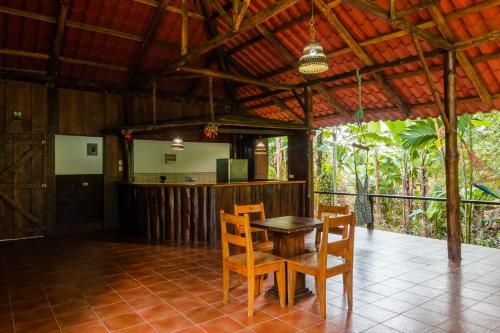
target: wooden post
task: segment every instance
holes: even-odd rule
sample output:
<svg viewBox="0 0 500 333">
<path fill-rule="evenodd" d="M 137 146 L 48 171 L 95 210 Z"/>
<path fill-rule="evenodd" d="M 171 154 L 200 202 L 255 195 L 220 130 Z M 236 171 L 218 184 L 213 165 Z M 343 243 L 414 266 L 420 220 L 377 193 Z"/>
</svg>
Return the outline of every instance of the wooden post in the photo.
<svg viewBox="0 0 500 333">
<path fill-rule="evenodd" d="M 456 75 L 455 71 L 456 59 L 455 51 L 445 51 L 444 75 L 445 91 L 445 112 L 451 128 L 445 128 L 445 161 L 446 183 L 446 192 L 447 202 L 446 204 L 447 218 L 448 259 L 452 260 L 461 260 L 461 237 L 460 214 L 460 201 L 459 190 L 458 167 L 457 133 L 456 92 Z"/>
<path fill-rule="evenodd" d="M 59 132 L 59 89 L 53 83 L 47 84 L 47 114 L 46 157 L 45 155 L 46 163 L 46 182 L 47 186 L 46 191 L 46 207 L 45 214 L 47 233 L 49 235 L 55 234 L 56 230 L 56 226 L 55 187 L 55 134 Z"/>
<path fill-rule="evenodd" d="M 310 217 L 314 216 L 314 169 L 313 162 L 314 164 L 313 151 L 313 140 L 311 140 L 311 137 L 314 132 L 313 125 L 313 103 L 312 99 L 313 95 L 311 86 L 307 85 L 304 90 L 305 98 L 305 124 L 307 128 L 306 139 L 307 165 L 307 174 L 306 197 L 306 215 Z"/>
<path fill-rule="evenodd" d="M 186 0 L 182 0 L 182 17 L 181 38 L 181 55 L 186 55 L 188 51 L 188 1 Z"/>
</svg>

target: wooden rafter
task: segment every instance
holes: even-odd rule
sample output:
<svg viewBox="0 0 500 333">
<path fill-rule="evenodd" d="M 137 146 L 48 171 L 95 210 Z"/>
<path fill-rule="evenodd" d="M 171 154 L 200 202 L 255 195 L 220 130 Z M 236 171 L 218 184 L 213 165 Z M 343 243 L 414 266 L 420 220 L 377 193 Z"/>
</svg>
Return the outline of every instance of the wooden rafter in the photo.
<svg viewBox="0 0 500 333">
<path fill-rule="evenodd" d="M 181 56 L 183 56 L 187 54 L 188 50 L 188 37 L 189 32 L 188 13 L 188 0 L 182 0 L 182 11 L 181 18 L 182 16 L 181 33 L 181 41 L 180 45 L 181 51 Z"/>
<path fill-rule="evenodd" d="M 478 12 L 495 6 L 500 5 L 500 0 L 487 0 L 472 6 L 456 11 L 446 15 L 445 18 L 446 22 L 455 20 L 470 14 Z M 392 33 L 379 36 L 359 42 L 359 45 L 363 47 L 370 45 L 374 45 L 381 42 L 390 40 L 408 35 L 407 31 L 400 30 Z M 260 79 L 266 79 L 281 74 L 290 70 L 294 70 L 293 66 L 285 66 L 285 67 L 274 70 L 264 75 L 259 76 Z M 303 15 L 297 19 L 289 22 L 271 31 L 274 34 L 301 22 L 310 15 L 310 13 L 306 16 Z M 242 48 L 247 47 L 263 39 L 263 37 L 257 38 L 257 37 L 228 51 L 229 54 L 233 54 L 241 50 Z M 334 57 L 350 53 L 353 50 L 349 47 L 348 47 L 327 53 L 327 57 Z M 436 26 L 435 22 L 432 20 L 417 25 L 418 28 L 426 29 Z M 327 4 L 330 8 L 332 3 Z"/>
<path fill-rule="evenodd" d="M 387 11 L 378 5 L 374 2 L 363 0 L 343 0 L 353 5 L 367 13 L 371 14 L 380 19 L 411 34 L 415 35 L 424 40 L 432 44 L 445 50 L 453 50 L 453 44 L 446 40 L 427 31 L 409 23 L 405 19 L 396 17 L 392 18 L 387 15 Z"/>
<path fill-rule="evenodd" d="M 410 5 L 408 8 L 401 10 L 395 12 L 395 17 L 399 17 L 397 18 L 403 17 L 416 12 L 430 7 L 434 5 L 438 5 L 440 1 L 441 0 L 422 0 L 421 2 L 416 5 Z"/>
<path fill-rule="evenodd" d="M 59 0 L 59 15 L 57 20 L 57 24 L 52 53 L 50 57 L 48 69 L 49 75 L 55 75 L 57 70 L 57 66 L 59 58 L 61 51 L 65 25 L 67 14 L 69 10 L 70 5 L 69 0 Z"/>
<path fill-rule="evenodd" d="M 459 50 L 455 54 L 460 65 L 478 93 L 481 99 L 486 105 L 491 106 L 492 104 L 492 100 L 490 95 L 486 87 L 480 77 L 477 71 L 463 51 Z M 447 39 L 452 42 L 456 42 L 456 38 L 439 9 L 435 5 L 429 9 L 432 16 L 438 28 L 443 36 Z"/>
<path fill-rule="evenodd" d="M 239 28 L 247 10 L 250 3 L 250 0 L 233 0 L 233 12 L 232 27 L 233 31 L 237 31 Z"/>
<path fill-rule="evenodd" d="M 435 81 L 430 70 L 425 58 L 420 42 L 416 36 L 413 36 L 414 44 L 422 66 L 423 67 L 425 76 L 431 90 L 437 108 L 446 127 L 450 128 L 449 122 L 445 112 L 444 106 L 438 93 L 436 87 Z"/>
<path fill-rule="evenodd" d="M 215 19 L 213 18 L 212 11 L 210 5 L 207 1 L 203 0 L 198 0 L 198 6 L 203 14 L 207 18 L 204 23 L 205 23 L 205 29 L 209 39 L 214 38 L 217 34 L 217 27 L 215 23 Z M 219 46 L 215 49 L 220 69 L 224 72 L 228 73 L 227 56 L 223 48 Z M 225 89 L 228 96 L 230 98 L 234 101 L 236 98 L 236 91 L 232 83 L 228 80 L 224 80 Z M 215 1 L 209 1 L 212 2 L 217 2 Z M 233 110 L 234 112 L 234 105 Z"/>
<path fill-rule="evenodd" d="M 245 21 L 242 24 L 240 28 L 237 32 L 232 31 L 228 31 L 221 33 L 215 37 L 203 44 L 190 50 L 188 53 L 149 76 L 144 81 L 144 83 L 148 83 L 154 80 L 162 77 L 192 59 L 200 56 L 222 45 L 239 34 L 249 30 L 262 23 L 282 11 L 295 4 L 298 0 L 279 0 Z"/>
<path fill-rule="evenodd" d="M 267 28 L 262 25 L 258 25 L 254 28 L 269 42 L 275 47 L 280 54 L 286 58 L 288 62 L 290 62 L 292 67 L 296 67 L 297 63 L 297 58 L 275 37 Z M 345 109 L 328 91 L 325 87 L 321 86 L 317 86 L 317 90 L 322 97 L 328 104 L 332 106 L 334 110 L 345 115 L 349 116 L 348 112 Z M 308 81 L 309 81 L 315 78 L 313 75 L 308 75 L 300 74 Z M 276 102 L 280 100 L 275 99 Z"/>
<path fill-rule="evenodd" d="M 154 7 L 158 7 L 159 6 L 161 2 L 160 1 L 152 0 L 133 0 L 133 1 Z M 182 9 L 177 7 L 168 5 L 169 6 L 166 6 L 165 10 L 173 13 L 180 14 L 182 15 Z M 192 18 L 202 20 L 204 19 L 203 15 L 200 14 L 195 12 L 188 12 L 188 16 Z"/>
<path fill-rule="evenodd" d="M 171 0 L 161 0 L 150 22 L 146 35 L 143 40 L 141 45 L 132 62 L 130 68 L 126 81 L 127 87 L 133 81 L 135 74 L 139 68 L 146 53 L 159 27 L 165 12 L 165 9 L 170 1 Z"/>
<path fill-rule="evenodd" d="M 98 63 L 91 61 L 59 56 L 57 61 L 88 66 L 101 68 L 110 70 L 119 71 L 129 71 L 126 67 L 117 66 L 109 64 Z M 0 54 L 10 55 L 23 57 L 27 57 L 31 58 L 48 60 L 52 57 L 47 54 L 19 50 L 5 49 L 0 49 Z"/>
<path fill-rule="evenodd" d="M 465 40 L 454 43 L 454 46 L 456 50 L 463 50 L 481 45 L 481 44 L 491 42 L 500 39 L 500 30 L 495 30 L 481 36 L 475 37 Z"/>
<path fill-rule="evenodd" d="M 204 75 L 204 76 L 216 78 L 241 82 L 248 84 L 264 87 L 272 89 L 284 89 L 291 90 L 293 86 L 286 84 L 282 83 L 268 82 L 245 76 L 241 76 L 229 73 L 214 71 L 209 69 L 195 68 L 184 66 L 178 67 L 178 71 L 183 72 Z"/>
<path fill-rule="evenodd" d="M 374 63 L 370 56 L 364 51 L 351 34 L 344 26 L 333 11 L 327 6 L 323 0 L 314 0 L 315 4 L 335 30 L 339 33 L 342 38 L 353 51 L 356 55 L 365 65 L 370 66 L 374 65 Z M 386 78 L 380 73 L 373 74 L 375 79 L 384 89 L 395 103 L 406 115 L 410 112 L 408 108 L 400 96 L 390 85 Z"/>
</svg>

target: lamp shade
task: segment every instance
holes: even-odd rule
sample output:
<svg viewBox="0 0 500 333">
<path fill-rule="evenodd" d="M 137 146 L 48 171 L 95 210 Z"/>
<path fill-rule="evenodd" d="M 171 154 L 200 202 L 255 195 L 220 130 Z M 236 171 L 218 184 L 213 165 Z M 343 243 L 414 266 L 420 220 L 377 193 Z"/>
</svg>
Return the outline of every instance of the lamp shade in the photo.
<svg viewBox="0 0 500 333">
<path fill-rule="evenodd" d="M 184 146 L 183 141 L 181 138 L 177 137 L 175 137 L 171 145 L 171 149 L 174 150 L 184 150 Z"/>
<path fill-rule="evenodd" d="M 314 74 L 321 73 L 328 70 L 328 64 L 326 55 L 325 55 L 322 47 L 317 41 L 312 41 L 304 47 L 303 54 L 299 60 L 298 71 L 304 74 Z"/>
<path fill-rule="evenodd" d="M 258 140 L 258 141 L 255 148 L 254 153 L 256 155 L 263 155 L 267 154 L 266 146 L 264 142 L 262 140 Z"/>
</svg>

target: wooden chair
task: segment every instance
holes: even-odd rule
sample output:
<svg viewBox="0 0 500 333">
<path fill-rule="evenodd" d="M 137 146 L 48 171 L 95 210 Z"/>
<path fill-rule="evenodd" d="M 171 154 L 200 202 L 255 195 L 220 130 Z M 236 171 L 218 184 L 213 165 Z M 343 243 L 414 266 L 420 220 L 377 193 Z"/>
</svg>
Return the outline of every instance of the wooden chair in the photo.
<svg viewBox="0 0 500 333">
<path fill-rule="evenodd" d="M 340 206 L 336 205 L 331 205 L 319 204 L 317 214 L 317 218 L 323 219 L 325 215 L 348 215 L 350 211 L 349 205 L 344 205 Z M 316 229 L 315 239 L 315 243 L 309 243 L 305 244 L 305 249 L 306 253 L 310 253 L 319 251 L 319 247 L 321 239 L 321 229 Z M 343 234 L 341 228 L 337 228 L 329 231 L 332 233 L 337 234 Z"/>
<path fill-rule="evenodd" d="M 296 280 L 296 273 L 300 272 L 314 276 L 315 280 L 317 297 L 319 298 L 320 308 L 320 312 L 322 319 L 326 319 L 326 279 L 339 274 L 343 274 L 344 292 L 347 294 L 348 306 L 350 310 L 352 306 L 353 257 L 354 245 L 355 214 L 351 213 L 350 215 L 335 217 L 325 217 L 321 242 L 320 251 L 291 258 L 287 260 L 288 276 L 288 304 L 293 306 Z M 343 227 L 343 232 L 342 239 L 328 243 L 329 230 L 340 227 Z"/>
<path fill-rule="evenodd" d="M 259 234 L 259 239 L 253 243 L 253 247 L 255 251 L 260 251 L 265 252 L 272 253 L 273 249 L 273 242 L 269 240 L 267 230 L 259 228 L 251 227 L 250 229 L 253 234 Z M 263 201 L 258 204 L 250 205 L 234 205 L 234 215 L 242 215 L 246 214 L 259 213 L 259 220 L 265 220 L 265 215 Z M 240 230 L 242 233 L 244 231 Z"/>
<path fill-rule="evenodd" d="M 250 223 L 248 215 L 238 216 L 224 213 L 223 209 L 220 212 L 222 249 L 223 261 L 223 293 L 224 303 L 228 302 L 229 293 L 230 271 L 232 271 L 247 277 L 248 291 L 248 317 L 253 317 L 256 281 L 256 277 L 268 273 L 276 272 L 279 295 L 280 305 L 285 307 L 285 285 L 286 281 L 285 272 L 285 259 L 268 253 L 253 251 L 253 245 L 251 236 Z M 244 247 L 246 252 L 234 255 L 230 255 L 229 248 L 229 244 Z M 229 233 L 227 225 L 229 224 L 233 225 L 236 234 Z M 245 230 L 241 234 L 239 230 Z"/>
</svg>

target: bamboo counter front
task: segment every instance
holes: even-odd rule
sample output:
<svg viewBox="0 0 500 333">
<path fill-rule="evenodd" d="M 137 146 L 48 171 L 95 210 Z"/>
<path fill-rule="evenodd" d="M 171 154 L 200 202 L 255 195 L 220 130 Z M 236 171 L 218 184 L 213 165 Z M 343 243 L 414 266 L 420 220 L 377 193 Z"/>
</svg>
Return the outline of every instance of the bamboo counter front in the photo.
<svg viewBox="0 0 500 333">
<path fill-rule="evenodd" d="M 233 213 L 233 204 L 251 204 L 263 201 L 265 207 L 266 217 L 291 216 L 305 216 L 305 181 L 250 181 L 246 182 L 210 184 L 184 183 L 149 184 L 143 183 L 117 183 L 119 189 L 120 215 L 121 228 L 130 230 L 150 240 L 159 240 L 179 242 L 212 243 L 219 241 L 220 237 L 219 210 Z"/>
</svg>

